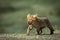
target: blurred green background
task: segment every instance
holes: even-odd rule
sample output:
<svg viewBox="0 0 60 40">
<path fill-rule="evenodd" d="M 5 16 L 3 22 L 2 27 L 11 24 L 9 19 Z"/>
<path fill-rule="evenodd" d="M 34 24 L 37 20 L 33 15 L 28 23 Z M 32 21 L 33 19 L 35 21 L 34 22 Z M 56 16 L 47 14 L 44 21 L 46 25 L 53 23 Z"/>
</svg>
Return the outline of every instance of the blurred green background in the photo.
<svg viewBox="0 0 60 40">
<path fill-rule="evenodd" d="M 30 13 L 34 13 L 32 14 L 36 13 L 40 16 L 44 16 L 48 18 L 52 24 L 52 25 L 54 28 L 55 29 L 60 29 L 60 0 L 0 0 L 0 33 L 26 33 L 26 30 L 28 26 L 26 19 L 27 14 Z M 34 31 L 33 30 L 33 32 L 34 32 Z"/>
</svg>

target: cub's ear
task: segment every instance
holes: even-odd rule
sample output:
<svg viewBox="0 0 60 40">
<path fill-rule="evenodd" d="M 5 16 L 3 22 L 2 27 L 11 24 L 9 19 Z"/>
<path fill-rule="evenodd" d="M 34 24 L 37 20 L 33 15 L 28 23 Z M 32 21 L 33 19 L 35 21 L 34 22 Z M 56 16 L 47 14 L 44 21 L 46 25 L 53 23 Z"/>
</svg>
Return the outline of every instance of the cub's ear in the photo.
<svg viewBox="0 0 60 40">
<path fill-rule="evenodd" d="M 30 13 L 26 15 L 32 15 Z"/>
<path fill-rule="evenodd" d="M 33 17 L 37 17 L 37 14 L 36 14 L 34 15 L 33 16 Z"/>
<path fill-rule="evenodd" d="M 27 17 L 31 16 L 29 15 L 31 14 L 27 14 Z"/>
</svg>

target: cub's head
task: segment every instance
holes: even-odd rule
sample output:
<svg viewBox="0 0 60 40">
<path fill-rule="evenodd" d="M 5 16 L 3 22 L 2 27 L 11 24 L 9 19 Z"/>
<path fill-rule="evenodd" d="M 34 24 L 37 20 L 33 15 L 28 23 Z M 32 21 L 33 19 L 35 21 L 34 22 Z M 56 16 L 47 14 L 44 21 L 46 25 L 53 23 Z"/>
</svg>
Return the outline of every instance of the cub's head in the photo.
<svg viewBox="0 0 60 40">
<path fill-rule="evenodd" d="M 33 21 L 35 21 L 37 17 L 37 14 L 31 15 L 33 14 L 28 14 L 27 16 L 27 20 L 30 25 L 32 22 Z"/>
</svg>

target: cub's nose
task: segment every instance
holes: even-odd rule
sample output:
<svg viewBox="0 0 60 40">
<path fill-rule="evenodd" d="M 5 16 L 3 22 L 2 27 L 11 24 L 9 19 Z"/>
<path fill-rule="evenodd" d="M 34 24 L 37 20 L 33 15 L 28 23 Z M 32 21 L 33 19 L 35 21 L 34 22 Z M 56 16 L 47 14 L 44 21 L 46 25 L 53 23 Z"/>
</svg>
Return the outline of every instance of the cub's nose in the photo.
<svg viewBox="0 0 60 40">
<path fill-rule="evenodd" d="M 28 24 L 31 25 L 32 23 L 33 22 L 29 21 Z"/>
</svg>

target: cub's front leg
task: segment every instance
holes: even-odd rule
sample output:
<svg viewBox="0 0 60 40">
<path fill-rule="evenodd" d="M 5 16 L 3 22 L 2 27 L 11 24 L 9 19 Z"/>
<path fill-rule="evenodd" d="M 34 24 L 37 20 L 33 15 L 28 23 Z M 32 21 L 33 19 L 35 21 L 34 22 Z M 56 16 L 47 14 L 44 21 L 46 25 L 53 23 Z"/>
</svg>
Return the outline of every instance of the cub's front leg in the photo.
<svg viewBox="0 0 60 40">
<path fill-rule="evenodd" d="M 31 26 L 33 25 L 29 25 L 27 29 L 27 34 L 28 36 L 33 27 Z"/>
</svg>

